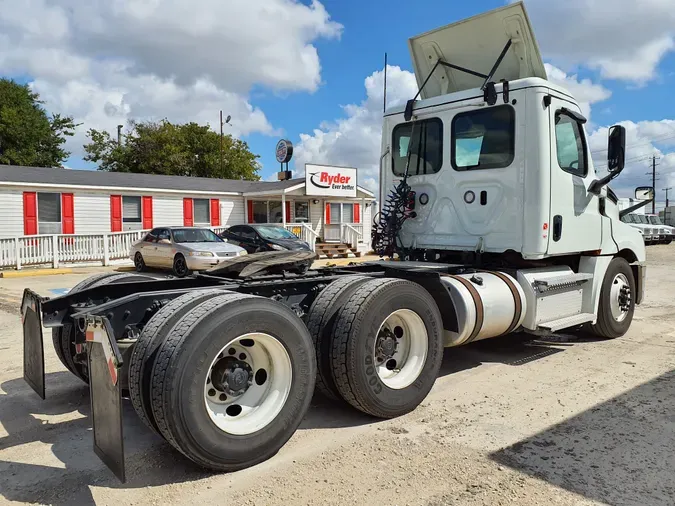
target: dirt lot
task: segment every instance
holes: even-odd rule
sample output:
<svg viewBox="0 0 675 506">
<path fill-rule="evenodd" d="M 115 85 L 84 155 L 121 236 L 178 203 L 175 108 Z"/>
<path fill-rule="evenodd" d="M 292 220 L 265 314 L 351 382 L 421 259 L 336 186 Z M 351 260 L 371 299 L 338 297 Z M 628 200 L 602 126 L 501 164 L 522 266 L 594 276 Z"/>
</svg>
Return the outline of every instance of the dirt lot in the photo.
<svg viewBox="0 0 675 506">
<path fill-rule="evenodd" d="M 254 468 L 227 475 L 202 472 L 141 425 L 128 402 L 124 413 L 128 484 L 121 486 L 93 453 L 87 387 L 65 372 L 50 345 L 46 349 L 47 400 L 42 402 L 22 380 L 22 341 L 17 309 L 22 288 L 27 285 L 46 296 L 73 285 L 87 275 L 73 275 L 0 280 L 0 501 L 57 504 L 259 504 L 540 505 L 578 504 L 673 505 L 675 499 L 675 269 L 675 245 L 650 247 L 647 293 L 630 333 L 616 341 L 602 341 L 566 335 L 546 341 L 528 341 L 514 337 L 446 351 L 442 372 L 429 397 L 415 412 L 396 420 L 380 422 L 347 408 L 317 399 L 298 432 L 276 457 Z"/>
</svg>

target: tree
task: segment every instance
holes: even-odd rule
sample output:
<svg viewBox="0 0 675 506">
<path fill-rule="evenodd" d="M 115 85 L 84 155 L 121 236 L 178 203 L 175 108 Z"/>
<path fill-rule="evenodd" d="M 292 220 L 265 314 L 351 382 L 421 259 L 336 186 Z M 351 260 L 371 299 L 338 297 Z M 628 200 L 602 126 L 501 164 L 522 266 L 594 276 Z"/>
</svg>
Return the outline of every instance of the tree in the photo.
<svg viewBox="0 0 675 506">
<path fill-rule="evenodd" d="M 39 99 L 39 95 L 31 90 L 28 85 L 22 85 L 5 78 L 0 78 L 0 164 L 46 167 L 62 167 L 62 163 L 69 157 L 70 153 L 63 148 L 67 137 L 73 136 L 75 127 L 72 117 L 66 117 L 56 114 L 50 117 L 42 107 L 43 102 Z"/>
<path fill-rule="evenodd" d="M 86 153 L 85 160 L 99 164 L 99 170 L 125 172 L 234 179 L 257 180 L 261 178 L 257 173 L 261 167 L 258 161 L 259 156 L 252 153 L 245 142 L 228 135 L 223 137 L 222 164 L 221 163 L 220 135 L 206 126 L 195 123 L 174 124 L 165 119 L 159 122 L 132 122 L 120 145 L 108 132 L 90 129 L 88 135 L 91 141 L 83 147 Z"/>
</svg>

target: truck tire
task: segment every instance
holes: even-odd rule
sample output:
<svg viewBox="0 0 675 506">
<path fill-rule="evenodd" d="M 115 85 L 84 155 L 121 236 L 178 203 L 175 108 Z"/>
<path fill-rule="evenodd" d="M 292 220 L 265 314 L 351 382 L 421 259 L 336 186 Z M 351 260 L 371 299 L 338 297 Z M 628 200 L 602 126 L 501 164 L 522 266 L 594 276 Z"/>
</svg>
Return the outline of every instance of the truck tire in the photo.
<svg viewBox="0 0 675 506">
<path fill-rule="evenodd" d="M 636 286 L 632 269 L 629 264 L 624 258 L 616 257 L 611 261 L 603 279 L 598 307 L 597 323 L 591 326 L 591 330 L 597 335 L 606 338 L 611 339 L 623 336 L 628 330 L 632 322 L 635 305 Z"/>
<path fill-rule="evenodd" d="M 316 389 L 327 398 L 338 401 L 341 397 L 333 379 L 330 356 L 331 338 L 337 313 L 361 284 L 372 279 L 371 277 L 354 275 L 340 278 L 321 291 L 311 306 L 306 317 L 306 323 L 314 344 L 316 354 L 317 368 Z"/>
<path fill-rule="evenodd" d="M 60 327 L 56 327 L 52 329 L 52 335 L 53 345 L 59 359 L 64 366 L 73 374 L 84 382 L 88 384 L 88 374 L 87 367 L 74 361 L 74 357 L 76 354 L 76 347 L 74 343 L 75 337 L 75 330 L 70 319 Z M 112 283 L 131 278 L 139 278 L 140 276 L 133 274 L 119 273 L 114 272 L 95 275 L 88 278 L 75 285 L 68 293 L 76 293 L 82 290 L 105 284 Z"/>
<path fill-rule="evenodd" d="M 349 404 L 366 413 L 381 418 L 391 418 L 403 415 L 415 409 L 427 395 L 436 380 L 441 365 L 444 347 L 442 318 L 436 303 L 429 293 L 419 285 L 408 280 L 388 279 L 375 279 L 360 285 L 340 311 L 335 322 L 331 352 L 331 363 L 336 386 L 341 395 Z"/>
<path fill-rule="evenodd" d="M 275 454 L 295 432 L 309 407 L 315 384 L 316 368 L 311 338 L 303 322 L 287 307 L 270 299 L 236 293 L 214 297 L 194 307 L 179 319 L 160 348 L 153 367 L 151 395 L 153 415 L 160 431 L 167 441 L 198 465 L 212 470 L 231 471 L 245 468 L 266 460 Z"/>
<path fill-rule="evenodd" d="M 174 299 L 152 316 L 142 330 L 132 351 L 129 361 L 129 386 L 130 398 L 135 411 L 146 426 L 156 433 L 161 436 L 152 412 L 151 389 L 152 370 L 158 349 L 171 331 L 178 320 L 195 306 L 208 299 L 226 293 L 222 290 L 212 289 L 207 289 L 188 292 Z"/>
</svg>

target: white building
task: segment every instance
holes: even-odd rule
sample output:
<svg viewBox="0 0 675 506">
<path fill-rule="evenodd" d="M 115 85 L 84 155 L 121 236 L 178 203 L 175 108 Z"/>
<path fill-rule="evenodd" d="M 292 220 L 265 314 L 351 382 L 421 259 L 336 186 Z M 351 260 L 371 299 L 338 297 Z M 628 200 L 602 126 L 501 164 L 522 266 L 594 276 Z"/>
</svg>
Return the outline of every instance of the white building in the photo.
<svg viewBox="0 0 675 506">
<path fill-rule="evenodd" d="M 306 190 L 310 178 L 271 182 L 203 178 L 0 165 L 0 267 L 16 264 L 17 251 L 25 246 L 53 242 L 46 256 L 54 254 L 61 244 L 72 245 L 82 241 L 73 237 L 99 237 L 107 245 L 118 237 L 140 237 L 141 231 L 160 226 L 207 226 L 218 230 L 231 225 L 249 223 L 272 223 L 284 226 L 320 249 L 322 243 L 345 244 L 357 252 L 370 250 L 371 215 L 375 198 L 372 192 L 355 185 L 351 196 L 344 196 L 344 192 L 323 188 Z M 356 170 L 325 166 L 320 168 L 329 175 L 351 170 L 356 180 Z M 64 257 L 57 260 L 70 261 Z"/>
</svg>

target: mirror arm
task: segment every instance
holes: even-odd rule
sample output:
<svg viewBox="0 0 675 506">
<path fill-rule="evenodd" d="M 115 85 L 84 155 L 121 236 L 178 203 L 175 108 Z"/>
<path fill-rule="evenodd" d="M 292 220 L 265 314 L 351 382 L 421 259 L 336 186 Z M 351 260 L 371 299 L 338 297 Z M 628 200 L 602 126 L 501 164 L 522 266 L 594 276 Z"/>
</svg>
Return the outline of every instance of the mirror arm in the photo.
<svg viewBox="0 0 675 506">
<path fill-rule="evenodd" d="M 619 175 L 620 171 L 615 172 L 611 173 L 601 179 L 597 179 L 592 182 L 589 187 L 588 192 L 597 195 L 599 195 L 601 188 L 605 186 L 612 180 Z"/>
</svg>

